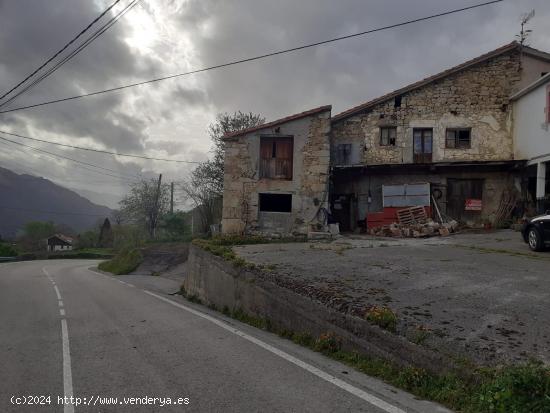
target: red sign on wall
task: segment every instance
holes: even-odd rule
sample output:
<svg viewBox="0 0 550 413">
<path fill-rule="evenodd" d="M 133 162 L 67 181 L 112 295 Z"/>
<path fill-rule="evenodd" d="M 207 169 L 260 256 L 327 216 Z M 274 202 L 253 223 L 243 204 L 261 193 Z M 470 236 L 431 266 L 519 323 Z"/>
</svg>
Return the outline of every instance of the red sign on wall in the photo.
<svg viewBox="0 0 550 413">
<path fill-rule="evenodd" d="M 482 209 L 482 200 L 480 199 L 466 199 L 465 202 L 465 210 L 468 211 L 481 211 Z"/>
</svg>

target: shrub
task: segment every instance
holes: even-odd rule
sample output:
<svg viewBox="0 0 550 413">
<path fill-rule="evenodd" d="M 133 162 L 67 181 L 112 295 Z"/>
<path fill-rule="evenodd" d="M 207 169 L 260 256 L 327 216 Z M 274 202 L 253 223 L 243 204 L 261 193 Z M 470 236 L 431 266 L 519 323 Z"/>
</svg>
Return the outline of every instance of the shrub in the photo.
<svg viewBox="0 0 550 413">
<path fill-rule="evenodd" d="M 390 309 L 386 307 L 373 306 L 367 310 L 365 318 L 372 323 L 377 325 L 382 328 L 390 331 L 395 332 L 397 325 L 397 315 Z"/>
<path fill-rule="evenodd" d="M 0 244 L 0 257 L 14 257 L 18 255 L 18 253 L 16 249 L 12 246 L 8 244 Z"/>
<path fill-rule="evenodd" d="M 100 263 L 98 267 L 100 270 L 112 273 L 116 275 L 128 274 L 136 269 L 140 265 L 143 260 L 143 257 L 141 253 L 138 249 L 134 249 L 130 250 L 124 250 L 122 251 L 110 260 Z"/>
</svg>

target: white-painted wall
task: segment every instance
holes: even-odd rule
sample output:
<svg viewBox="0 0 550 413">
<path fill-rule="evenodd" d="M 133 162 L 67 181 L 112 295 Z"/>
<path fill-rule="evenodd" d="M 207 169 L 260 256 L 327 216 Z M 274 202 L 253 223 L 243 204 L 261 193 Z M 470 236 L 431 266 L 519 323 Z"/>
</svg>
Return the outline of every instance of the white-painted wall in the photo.
<svg viewBox="0 0 550 413">
<path fill-rule="evenodd" d="M 546 121 L 545 108 L 547 103 L 546 100 L 547 87 L 550 83 L 550 77 L 548 81 L 540 85 L 533 90 L 515 100 L 513 104 L 514 130 L 514 158 L 520 160 L 532 160 L 540 162 L 545 162 L 550 161 L 550 126 Z"/>
</svg>

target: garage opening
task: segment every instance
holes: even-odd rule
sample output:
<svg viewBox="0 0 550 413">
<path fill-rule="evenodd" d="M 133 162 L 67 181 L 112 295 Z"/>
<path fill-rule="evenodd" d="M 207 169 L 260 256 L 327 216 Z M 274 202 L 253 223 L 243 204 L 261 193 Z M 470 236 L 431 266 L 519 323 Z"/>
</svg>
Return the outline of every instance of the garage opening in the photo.
<svg viewBox="0 0 550 413">
<path fill-rule="evenodd" d="M 292 194 L 283 194 L 263 193 L 259 193 L 259 210 L 262 212 L 283 212 L 290 213 L 292 209 Z"/>
</svg>

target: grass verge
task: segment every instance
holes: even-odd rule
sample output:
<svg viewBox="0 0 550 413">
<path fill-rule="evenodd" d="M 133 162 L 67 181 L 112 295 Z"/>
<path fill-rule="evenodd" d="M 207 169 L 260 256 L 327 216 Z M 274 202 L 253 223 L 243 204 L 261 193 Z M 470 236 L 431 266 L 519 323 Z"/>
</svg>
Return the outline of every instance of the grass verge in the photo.
<svg viewBox="0 0 550 413">
<path fill-rule="evenodd" d="M 271 332 L 347 365 L 370 376 L 376 377 L 394 386 L 407 391 L 420 398 L 437 402 L 458 412 L 471 413 L 537 413 L 550 412 L 550 369 L 537 362 L 532 362 L 520 365 L 512 365 L 499 368 L 475 368 L 467 377 L 455 374 L 434 375 L 423 369 L 412 366 L 403 368 L 385 360 L 342 349 L 342 341 L 335 333 L 328 332 L 316 338 L 306 332 L 296 332 L 278 329 L 267 319 L 248 314 L 241 309 L 218 308 L 210 304 L 210 308 L 249 325 Z M 182 286 L 181 294 L 191 302 L 203 304 L 197 296 L 187 296 Z"/>
<path fill-rule="evenodd" d="M 127 274 L 133 271 L 140 265 L 143 260 L 143 257 L 141 253 L 138 249 L 133 249 L 129 250 L 124 250 L 120 252 L 111 259 L 103 262 L 98 265 L 98 268 L 103 271 L 109 272 L 116 275 L 120 275 Z"/>
</svg>

